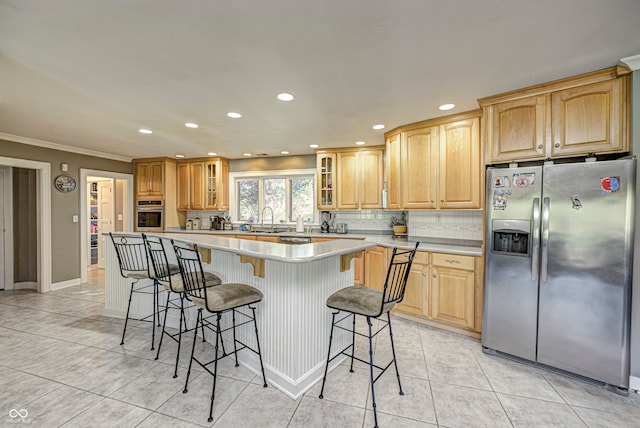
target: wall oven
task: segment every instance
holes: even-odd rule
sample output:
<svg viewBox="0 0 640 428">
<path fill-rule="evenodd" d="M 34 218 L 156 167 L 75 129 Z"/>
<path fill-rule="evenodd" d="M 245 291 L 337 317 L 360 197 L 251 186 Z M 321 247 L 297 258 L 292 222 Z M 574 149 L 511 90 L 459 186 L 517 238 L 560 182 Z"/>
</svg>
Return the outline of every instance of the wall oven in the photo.
<svg viewBox="0 0 640 428">
<path fill-rule="evenodd" d="M 160 200 L 138 200 L 136 204 L 136 231 L 145 232 L 163 232 L 164 228 L 164 201 Z"/>
</svg>

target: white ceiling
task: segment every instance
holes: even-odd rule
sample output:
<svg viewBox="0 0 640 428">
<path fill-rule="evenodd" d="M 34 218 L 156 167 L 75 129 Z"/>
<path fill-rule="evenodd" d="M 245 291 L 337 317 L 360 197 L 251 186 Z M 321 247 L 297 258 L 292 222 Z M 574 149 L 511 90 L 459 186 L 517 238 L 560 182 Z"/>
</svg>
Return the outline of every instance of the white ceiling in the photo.
<svg viewBox="0 0 640 428">
<path fill-rule="evenodd" d="M 372 124 L 383 123 L 389 128 L 446 114 L 436 108 L 444 102 L 456 103 L 453 113 L 477 108 L 477 98 L 615 65 L 619 59 L 640 53 L 640 0 L 235 0 L 0 0 L 0 133 L 102 152 L 125 158 L 184 155 L 196 158 L 212 151 L 226 157 L 240 158 L 244 152 L 274 156 L 287 149 L 293 154 L 312 154 L 309 144 L 331 147 L 350 146 L 359 140 L 382 145 L 384 131 L 373 131 Z M 295 94 L 295 101 L 283 104 L 274 97 L 283 90 Z M 225 117 L 228 111 L 239 111 L 245 117 L 235 120 Z M 184 127 L 187 120 L 201 124 L 197 130 Z M 138 128 L 153 129 L 152 135 L 139 134 Z"/>
</svg>

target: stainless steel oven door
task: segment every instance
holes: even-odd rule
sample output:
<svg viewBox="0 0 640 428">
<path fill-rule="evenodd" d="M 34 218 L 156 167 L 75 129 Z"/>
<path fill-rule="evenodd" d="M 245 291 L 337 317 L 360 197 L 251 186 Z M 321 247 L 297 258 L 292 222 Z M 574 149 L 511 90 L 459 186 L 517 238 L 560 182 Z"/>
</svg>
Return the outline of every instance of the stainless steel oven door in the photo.
<svg viewBox="0 0 640 428">
<path fill-rule="evenodd" d="M 138 207 L 136 210 L 136 231 L 145 232 L 162 232 L 164 229 L 164 209 L 155 207 L 151 208 L 144 208 Z"/>
</svg>

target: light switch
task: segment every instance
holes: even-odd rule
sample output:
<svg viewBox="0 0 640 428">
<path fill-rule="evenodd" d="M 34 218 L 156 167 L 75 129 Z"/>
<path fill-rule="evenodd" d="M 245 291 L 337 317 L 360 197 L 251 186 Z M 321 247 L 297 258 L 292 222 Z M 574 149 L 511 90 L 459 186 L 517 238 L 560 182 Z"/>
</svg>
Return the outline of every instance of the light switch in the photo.
<svg viewBox="0 0 640 428">
<path fill-rule="evenodd" d="M 120 212 L 117 216 L 117 220 L 120 221 L 124 220 L 123 219 L 123 216 Z"/>
<path fill-rule="evenodd" d="M 73 223 L 78 223 L 79 219 L 78 221 L 78 215 L 73 215 L 72 220 Z"/>
</svg>

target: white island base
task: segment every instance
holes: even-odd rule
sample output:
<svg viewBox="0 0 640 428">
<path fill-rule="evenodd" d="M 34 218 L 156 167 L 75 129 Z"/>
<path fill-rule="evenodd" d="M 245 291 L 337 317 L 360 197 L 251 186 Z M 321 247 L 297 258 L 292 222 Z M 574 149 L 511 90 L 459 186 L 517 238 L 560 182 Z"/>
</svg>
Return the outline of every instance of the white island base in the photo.
<svg viewBox="0 0 640 428">
<path fill-rule="evenodd" d="M 262 302 L 258 303 L 256 313 L 265 372 L 268 383 L 278 388 L 294 399 L 300 396 L 322 377 L 326 360 L 331 322 L 331 311 L 325 304 L 327 297 L 339 289 L 353 285 L 354 277 L 351 258 L 363 250 L 376 244 L 366 244 L 361 241 L 352 241 L 351 247 L 345 247 L 344 239 L 337 251 L 330 246 L 331 242 L 293 246 L 265 242 L 245 241 L 228 238 L 223 238 L 164 235 L 164 237 L 198 244 L 201 249 L 208 246 L 211 253 L 211 263 L 203 263 L 203 268 L 218 275 L 224 282 L 248 284 L 260 290 L 264 295 Z M 130 286 L 130 281 L 121 277 L 113 245 L 107 245 L 105 269 L 105 304 L 104 315 L 124 318 Z M 131 309 L 131 317 L 138 317 L 152 313 L 152 296 L 134 296 Z M 247 349 L 239 353 L 239 363 L 261 376 L 258 356 Z M 347 346 L 351 339 L 350 333 L 343 330 L 334 330 L 333 349 L 337 350 Z M 254 347 L 255 341 L 252 324 L 246 324 L 238 329 L 238 338 Z M 178 311 L 173 310 L 166 325 L 178 328 Z M 268 258 L 272 248 L 281 253 L 283 249 L 272 246 L 286 247 L 287 253 Z M 207 245 L 209 240 L 227 241 L 232 245 Z M 195 323 L 195 310 L 191 310 L 188 316 L 192 327 Z M 335 367 L 343 358 L 335 358 L 330 367 Z M 230 314 L 222 320 L 230 324 Z M 168 252 L 171 264 L 172 250 Z"/>
</svg>

